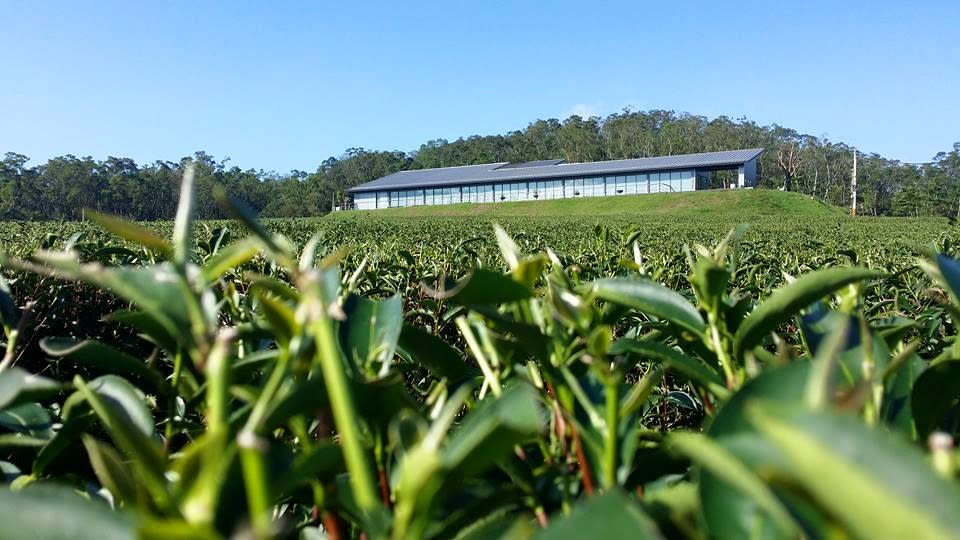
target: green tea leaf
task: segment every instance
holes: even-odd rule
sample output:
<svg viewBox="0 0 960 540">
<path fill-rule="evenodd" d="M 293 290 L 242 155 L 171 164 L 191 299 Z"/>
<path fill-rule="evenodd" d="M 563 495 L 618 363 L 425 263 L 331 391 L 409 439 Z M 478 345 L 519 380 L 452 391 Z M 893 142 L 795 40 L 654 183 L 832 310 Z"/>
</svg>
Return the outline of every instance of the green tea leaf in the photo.
<svg viewBox="0 0 960 540">
<path fill-rule="evenodd" d="M 1 273 L 0 276 L 0 327 L 15 328 L 20 320 L 20 310 L 17 306 L 14 300 L 8 283 Z"/>
<path fill-rule="evenodd" d="M 759 400 L 798 404 L 802 404 L 806 393 L 808 375 L 811 368 L 809 362 L 795 361 L 785 366 L 769 368 L 732 395 L 720 408 L 707 431 L 712 440 L 755 470 L 770 467 L 781 459 L 773 444 L 757 434 L 755 428 L 746 415 L 746 408 Z M 722 539 L 735 539 L 747 537 L 771 539 L 789 539 L 757 502 L 708 470 L 702 470 L 699 488 L 704 519 L 712 536 Z"/>
<path fill-rule="evenodd" d="M 37 477 L 43 476 L 51 465 L 61 458 L 65 461 L 72 459 L 83 459 L 83 455 L 75 457 L 70 451 L 77 447 L 76 443 L 81 437 L 95 423 L 95 414 L 87 412 L 87 413 L 63 418 L 63 426 L 57 431 L 53 438 L 45 443 L 39 451 L 33 463 L 32 472 Z"/>
<path fill-rule="evenodd" d="M 295 263 L 295 254 L 288 253 L 286 249 L 278 243 L 276 238 L 267 231 L 260 222 L 252 209 L 244 202 L 227 194 L 223 187 L 218 185 L 214 187 L 213 194 L 218 203 L 236 219 L 240 221 L 263 245 L 270 252 L 275 256 L 293 260 L 284 261 L 292 268 L 298 267 Z"/>
<path fill-rule="evenodd" d="M 162 322 L 155 316 L 145 311 L 129 310 L 120 310 L 105 316 L 104 320 L 129 326 L 138 331 L 138 335 L 144 339 L 153 343 L 169 353 L 175 353 L 178 346 L 176 338 L 170 334 Z"/>
<path fill-rule="evenodd" d="M 482 268 L 476 268 L 472 273 L 458 281 L 450 287 L 434 291 L 428 290 L 431 296 L 442 299 L 450 299 L 462 305 L 493 305 L 514 302 L 532 297 L 532 291 L 527 287 L 506 275 Z"/>
<path fill-rule="evenodd" d="M 259 310 L 265 318 L 269 328 L 280 343 L 287 344 L 294 335 L 299 331 L 299 327 L 293 307 L 271 294 L 264 293 L 261 289 L 257 289 L 254 294 L 259 305 Z"/>
<path fill-rule="evenodd" d="M 53 437 L 53 421 L 47 410 L 37 403 L 26 403 L 0 410 L 0 427 L 22 435 L 43 440 L 47 440 Z"/>
<path fill-rule="evenodd" d="M 759 477 L 752 471 L 749 465 L 741 461 L 731 453 L 705 435 L 685 432 L 676 432 L 669 434 L 665 442 L 668 449 L 687 457 L 751 499 L 768 514 L 785 534 L 795 535 L 797 531 L 796 525 L 785 508 Z"/>
<path fill-rule="evenodd" d="M 56 395 L 70 387 L 39 375 L 33 375 L 18 367 L 13 367 L 0 372 L 0 409 L 27 402 L 35 402 L 45 400 Z"/>
<path fill-rule="evenodd" d="M 647 279 L 615 277 L 596 280 L 585 287 L 593 296 L 652 315 L 699 335 L 704 333 L 705 323 L 696 308 L 680 294 L 656 282 Z"/>
<path fill-rule="evenodd" d="M 227 245 L 219 250 L 205 261 L 201 269 L 205 280 L 208 282 L 212 282 L 218 279 L 227 272 L 245 263 L 254 258 L 259 251 L 259 247 L 253 239 L 246 238 L 244 239 Z"/>
<path fill-rule="evenodd" d="M 948 411 L 956 408 L 960 402 L 960 359 L 953 359 L 932 364 L 920 374 L 913 386 L 911 394 L 911 407 L 915 425 L 921 440 L 925 440 L 933 430 L 940 429 Z"/>
<path fill-rule="evenodd" d="M 475 473 L 485 469 L 511 450 L 514 446 L 540 432 L 544 424 L 544 418 L 538 402 L 537 395 L 530 386 L 521 383 L 505 388 L 501 397 L 483 400 L 478 407 L 467 416 L 460 427 L 450 437 L 442 452 L 441 461 L 448 470 L 458 470 L 463 474 Z"/>
<path fill-rule="evenodd" d="M 124 513 L 111 510 L 106 504 L 90 501 L 69 488 L 50 485 L 32 485 L 19 492 L 12 492 L 7 489 L 0 489 L 0 520 L 5 531 L 17 537 L 41 540 L 126 540 L 134 537 L 134 520 Z"/>
<path fill-rule="evenodd" d="M 428 333 L 421 328 L 405 324 L 402 329 L 398 343 L 398 354 L 410 361 L 426 368 L 438 378 L 446 378 L 449 384 L 455 386 L 472 379 L 480 375 L 479 370 L 465 361 L 463 355 L 441 338 Z"/>
<path fill-rule="evenodd" d="M 58 358 L 67 358 L 82 366 L 95 368 L 101 372 L 128 377 L 144 382 L 153 390 L 162 395 L 167 395 L 170 391 L 169 386 L 160 374 L 145 363 L 117 349 L 94 340 L 85 340 L 81 341 L 71 338 L 46 337 L 40 341 L 40 347 L 46 354 Z"/>
<path fill-rule="evenodd" d="M 749 416 L 761 432 L 769 438 L 787 460 L 780 472 L 787 474 L 825 509 L 843 509 L 832 514 L 854 535 L 863 538 L 896 538 L 937 539 L 957 537 L 960 533 L 960 486 L 936 474 L 921 452 L 890 433 L 871 429 L 854 417 L 827 412 L 814 412 L 798 407 L 756 404 L 749 409 Z"/>
<path fill-rule="evenodd" d="M 74 253 L 40 252 L 34 254 L 35 258 L 47 264 L 50 268 L 29 266 L 34 270 L 63 278 L 83 281 L 108 290 L 133 303 L 152 316 L 164 329 L 170 335 L 176 337 L 184 336 L 183 328 L 191 328 L 194 322 L 189 306 L 194 305 L 194 299 L 186 296 L 189 288 L 184 282 L 182 277 L 170 263 L 162 263 L 147 267 L 105 267 L 97 263 L 81 264 Z"/>
<path fill-rule="evenodd" d="M 219 540 L 223 536 L 208 526 L 169 519 L 146 518 L 141 520 L 136 530 L 137 538 L 143 540 Z"/>
<path fill-rule="evenodd" d="M 99 418 L 114 441 L 138 467 L 139 479 L 145 483 L 152 495 L 162 503 L 166 502 L 165 457 L 153 438 L 153 425 L 152 418 L 144 405 L 142 395 L 131 385 L 119 377 L 108 375 L 92 381 L 88 384 L 79 377 L 75 377 L 74 384 Z"/>
<path fill-rule="evenodd" d="M 658 342 L 624 338 L 614 342 L 609 354 L 618 354 L 633 353 L 660 363 L 666 368 L 679 373 L 696 383 L 706 388 L 719 397 L 725 397 L 729 395 L 722 378 L 714 371 L 699 361 L 682 353 L 681 351 Z"/>
<path fill-rule="evenodd" d="M 108 489 L 118 501 L 130 505 L 137 503 L 137 484 L 132 473 L 117 452 L 110 446 L 95 439 L 88 435 L 84 435 L 82 439 L 94 471 L 101 484 Z"/>
<path fill-rule="evenodd" d="M 194 217 L 195 195 L 195 168 L 192 164 L 188 164 L 183 173 L 179 198 L 174 225 L 173 240 L 174 262 L 182 267 L 191 259 L 193 249 L 192 226 Z"/>
<path fill-rule="evenodd" d="M 330 479 L 346 470 L 342 453 L 338 444 L 328 440 L 317 445 L 308 451 L 296 456 L 290 467 L 275 483 L 275 491 L 278 496 L 282 496 L 302 485 L 321 479 Z"/>
<path fill-rule="evenodd" d="M 796 315 L 804 308 L 834 291 L 849 284 L 883 276 L 882 272 L 866 268 L 844 267 L 832 267 L 805 274 L 793 282 L 775 291 L 748 316 L 740 325 L 734 337 L 734 347 L 736 354 L 740 356 L 760 343 L 763 338 Z"/>
<path fill-rule="evenodd" d="M 944 282 L 956 298 L 960 299 L 960 262 L 952 258 L 941 253 L 938 253 L 935 259 L 935 262 Z"/>
<path fill-rule="evenodd" d="M 355 361 L 360 366 L 366 366 L 372 363 L 382 364 L 381 374 L 385 373 L 394 355 L 403 324 L 403 309 L 401 297 L 397 294 L 380 301 L 372 300 L 356 295 L 350 295 L 343 307 L 347 320 L 340 325 L 340 339 L 343 350 L 347 357 Z"/>
<path fill-rule="evenodd" d="M 569 516 L 551 522 L 548 528 L 539 532 L 533 537 L 537 540 L 580 540 L 585 537 L 604 538 L 658 539 L 662 536 L 653 521 L 647 516 L 636 502 L 619 490 L 614 490 L 588 498 L 575 507 Z"/>
<path fill-rule="evenodd" d="M 172 256 L 173 249 L 169 242 L 144 227 L 133 222 L 116 216 L 88 210 L 86 215 L 103 228 L 119 237 L 147 248 L 165 257 Z"/>
</svg>

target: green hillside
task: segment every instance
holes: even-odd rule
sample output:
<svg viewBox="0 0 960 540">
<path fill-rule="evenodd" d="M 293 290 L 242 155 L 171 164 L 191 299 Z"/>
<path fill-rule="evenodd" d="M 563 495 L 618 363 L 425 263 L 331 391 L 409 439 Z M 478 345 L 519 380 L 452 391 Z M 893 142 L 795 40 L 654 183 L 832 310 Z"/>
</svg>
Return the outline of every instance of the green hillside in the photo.
<svg viewBox="0 0 960 540">
<path fill-rule="evenodd" d="M 446 217 L 469 216 L 483 217 L 514 216 L 542 216 L 657 215 L 683 216 L 726 215 L 752 216 L 795 215 L 822 216 L 845 214 L 845 210 L 822 203 L 808 196 L 796 193 L 761 189 L 747 190 L 710 191 L 554 200 L 473 204 L 461 204 L 396 208 L 355 212 L 341 212 L 328 215 L 328 220 L 361 214 L 382 217 Z"/>
</svg>

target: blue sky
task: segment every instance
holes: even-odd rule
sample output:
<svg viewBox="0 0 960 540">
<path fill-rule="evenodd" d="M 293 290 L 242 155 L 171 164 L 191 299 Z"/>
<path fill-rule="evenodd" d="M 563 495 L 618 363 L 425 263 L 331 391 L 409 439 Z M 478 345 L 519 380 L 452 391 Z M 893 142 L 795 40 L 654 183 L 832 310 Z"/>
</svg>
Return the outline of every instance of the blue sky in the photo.
<svg viewBox="0 0 960 540">
<path fill-rule="evenodd" d="M 323 159 L 351 147 L 412 151 L 429 139 L 500 133 L 521 128 L 536 118 L 563 118 L 572 112 L 604 115 L 628 106 L 638 109 L 673 109 L 710 116 L 748 117 L 762 124 L 776 123 L 905 161 L 925 161 L 960 139 L 960 2 L 766 2 L 736 4 L 725 2 L 486 2 L 468 3 L 348 2 L 89 2 L 0 2 L 0 152 L 15 151 L 33 157 L 33 164 L 56 155 L 127 156 L 141 162 L 182 157 L 200 149 L 245 168 L 314 170 Z"/>
</svg>

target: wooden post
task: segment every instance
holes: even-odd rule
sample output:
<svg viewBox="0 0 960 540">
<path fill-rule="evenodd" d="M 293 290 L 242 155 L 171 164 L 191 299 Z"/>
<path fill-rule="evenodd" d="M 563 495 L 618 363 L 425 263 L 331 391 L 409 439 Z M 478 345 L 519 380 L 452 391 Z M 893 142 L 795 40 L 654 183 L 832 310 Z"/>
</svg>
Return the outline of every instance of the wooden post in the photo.
<svg viewBox="0 0 960 540">
<path fill-rule="evenodd" d="M 851 183 L 852 188 L 851 213 L 852 218 L 857 216 L 857 152 L 854 148 L 853 157 L 852 182 Z"/>
</svg>

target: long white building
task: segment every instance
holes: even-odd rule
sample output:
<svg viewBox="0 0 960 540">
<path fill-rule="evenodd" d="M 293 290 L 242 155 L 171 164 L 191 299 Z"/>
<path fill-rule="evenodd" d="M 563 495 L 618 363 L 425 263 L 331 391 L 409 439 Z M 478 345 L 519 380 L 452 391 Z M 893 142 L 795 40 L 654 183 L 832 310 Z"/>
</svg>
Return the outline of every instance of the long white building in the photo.
<svg viewBox="0 0 960 540">
<path fill-rule="evenodd" d="M 562 160 L 549 160 L 520 163 L 495 163 L 454 167 L 401 171 L 349 189 L 355 208 L 363 210 L 423 205 L 517 201 L 691 191 L 706 189 L 710 186 L 710 177 L 715 170 L 737 170 L 737 182 L 731 187 L 754 187 L 757 180 L 757 159 L 764 149 L 745 149 L 729 151 L 583 163 L 567 163 Z"/>
</svg>

